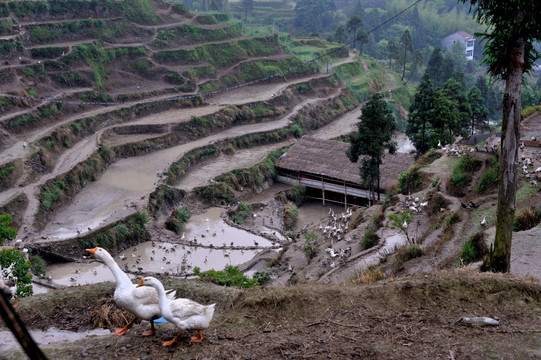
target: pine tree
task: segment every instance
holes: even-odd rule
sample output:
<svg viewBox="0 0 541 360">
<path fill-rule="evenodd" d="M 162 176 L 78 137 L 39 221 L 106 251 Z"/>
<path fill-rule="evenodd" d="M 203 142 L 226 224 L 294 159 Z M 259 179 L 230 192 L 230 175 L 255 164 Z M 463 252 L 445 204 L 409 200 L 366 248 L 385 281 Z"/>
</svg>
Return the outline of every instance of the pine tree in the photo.
<svg viewBox="0 0 541 360">
<path fill-rule="evenodd" d="M 429 75 L 425 73 L 422 78 L 409 111 L 409 113 L 406 125 L 406 133 L 416 148 L 417 155 L 421 155 L 429 150 L 434 142 L 432 139 L 431 122 L 433 114 L 434 102 L 434 92 L 432 82 Z"/>
<path fill-rule="evenodd" d="M 388 108 L 386 103 L 381 94 L 378 93 L 373 95 L 369 100 L 362 108 L 361 120 L 357 125 L 358 128 L 356 133 L 350 136 L 350 146 L 346 153 L 351 162 L 356 163 L 362 155 L 360 170 L 360 175 L 364 186 L 368 187 L 371 193 L 377 192 L 378 202 L 380 199 L 380 165 L 387 149 L 391 155 L 395 153 L 397 148 L 396 142 L 391 141 L 393 131 L 397 129 L 397 124 L 392 112 Z"/>
<path fill-rule="evenodd" d="M 471 127 L 470 135 L 474 135 L 475 129 L 480 130 L 486 127 L 486 122 L 488 115 L 488 109 L 484 105 L 484 100 L 479 89 L 475 86 L 473 86 L 468 93 L 467 98 L 469 102 L 472 111 L 470 119 L 471 120 L 470 129 Z"/>
<path fill-rule="evenodd" d="M 443 65 L 444 60 L 443 55 L 440 48 L 436 47 L 432 52 L 428 60 L 427 67 L 425 72 L 431 79 L 434 87 L 440 86 L 444 82 L 441 82 L 442 75 L 443 69 L 444 63 Z"/>
</svg>

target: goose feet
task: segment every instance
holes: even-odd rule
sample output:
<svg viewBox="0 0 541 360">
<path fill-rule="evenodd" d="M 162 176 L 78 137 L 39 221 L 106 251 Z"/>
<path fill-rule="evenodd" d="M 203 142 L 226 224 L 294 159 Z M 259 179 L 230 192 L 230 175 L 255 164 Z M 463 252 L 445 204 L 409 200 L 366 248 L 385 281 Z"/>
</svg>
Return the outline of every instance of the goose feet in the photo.
<svg viewBox="0 0 541 360">
<path fill-rule="evenodd" d="M 166 341 L 161 344 L 165 347 L 166 347 L 170 346 L 178 341 L 179 338 L 182 334 L 182 332 L 179 332 L 175 338 L 169 341 Z"/>
<path fill-rule="evenodd" d="M 199 331 L 198 334 L 199 335 L 193 336 L 191 338 L 191 342 L 201 342 L 203 339 L 203 333 Z"/>
<path fill-rule="evenodd" d="M 155 328 L 154 322 L 155 321 L 151 320 L 151 329 L 143 332 L 142 335 L 143 336 L 150 336 L 154 334 L 156 329 Z"/>
<path fill-rule="evenodd" d="M 125 335 L 127 332 L 132 326 L 136 319 L 137 318 L 133 318 L 124 328 L 119 328 L 115 329 L 114 335 L 121 336 L 121 335 Z"/>
</svg>

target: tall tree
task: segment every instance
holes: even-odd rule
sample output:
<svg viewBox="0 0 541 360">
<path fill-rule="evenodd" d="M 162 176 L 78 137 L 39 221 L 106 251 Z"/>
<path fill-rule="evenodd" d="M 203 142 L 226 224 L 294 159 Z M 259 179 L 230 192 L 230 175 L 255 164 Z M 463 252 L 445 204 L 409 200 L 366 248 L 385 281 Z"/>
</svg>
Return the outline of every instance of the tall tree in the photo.
<svg viewBox="0 0 541 360">
<path fill-rule="evenodd" d="M 386 103 L 381 94 L 375 93 L 362 108 L 361 120 L 357 125 L 358 128 L 356 133 L 350 136 L 350 146 L 346 153 L 351 162 L 356 163 L 362 155 L 360 175 L 364 185 L 368 187 L 371 193 L 375 190 L 377 193 L 378 202 L 380 199 L 380 166 L 387 149 L 391 155 L 395 153 L 397 148 L 396 142 L 391 141 L 393 131 L 397 129 L 397 124 L 392 112 L 388 108 Z"/>
<path fill-rule="evenodd" d="M 469 122 L 471 115 L 471 108 L 462 84 L 452 78 L 445 82 L 442 89 L 444 94 L 449 100 L 451 102 L 453 114 L 453 122 L 449 121 L 448 125 L 452 132 L 453 136 L 466 136 Z"/>
<path fill-rule="evenodd" d="M 345 26 L 339 25 L 336 29 L 333 36 L 334 41 L 336 42 L 345 44 L 347 41 L 347 34 L 344 27 Z"/>
<path fill-rule="evenodd" d="M 484 99 L 481 94 L 481 91 L 475 86 L 473 86 L 468 93 L 467 98 L 470 105 L 471 110 L 470 125 L 470 135 L 474 135 L 475 130 L 481 130 L 486 127 L 486 122 L 488 115 L 488 109 L 484 105 Z"/>
<path fill-rule="evenodd" d="M 410 138 L 416 149 L 417 155 L 422 155 L 431 148 L 431 144 L 432 142 L 430 133 L 431 127 L 431 123 L 434 105 L 434 92 L 432 82 L 430 76 L 425 73 L 422 78 L 409 111 L 406 127 L 406 135 Z"/>
<path fill-rule="evenodd" d="M 409 71 L 409 75 L 404 84 L 407 84 L 412 77 L 417 75 L 417 73 L 419 69 L 423 63 L 423 56 L 421 52 L 422 51 L 414 51 L 412 55 L 411 63 Z"/>
<path fill-rule="evenodd" d="M 253 10 L 254 4 L 254 0 L 242 0 L 241 6 L 242 4 L 242 9 L 244 10 L 244 14 L 245 20 L 246 22 L 248 14 L 252 12 Z"/>
<path fill-rule="evenodd" d="M 428 60 L 426 72 L 431 79 L 434 87 L 442 85 L 441 79 L 443 70 L 444 63 L 444 58 L 440 48 L 436 47 L 432 52 Z"/>
<path fill-rule="evenodd" d="M 431 123 L 434 139 L 436 141 L 441 141 L 442 144 L 448 144 L 454 142 L 455 138 L 454 128 L 459 121 L 459 117 L 457 113 L 455 105 L 452 100 L 450 100 L 442 89 L 436 88 L 434 95 L 434 106 L 432 114 Z"/>
<path fill-rule="evenodd" d="M 406 66 L 409 61 L 409 54 L 413 54 L 413 44 L 409 30 L 405 30 L 401 37 L 400 42 L 400 51 L 399 56 L 400 54 L 399 60 L 401 64 L 402 68 L 402 72 L 401 81 L 403 81 L 405 77 L 406 70 Z"/>
<path fill-rule="evenodd" d="M 488 109 L 489 113 L 489 118 L 494 119 L 499 117 L 500 112 L 501 95 L 489 82 L 486 76 L 479 76 L 476 81 L 475 86 L 480 89 L 480 91 L 484 99 L 484 106 Z"/>
<path fill-rule="evenodd" d="M 505 91 L 503 99 L 503 110 L 500 159 L 499 170 L 498 199 L 496 225 L 496 232 L 493 251 L 491 250 L 489 268 L 494 272 L 509 272 L 513 224 L 515 212 L 515 201 L 518 177 L 518 156 L 519 128 L 521 116 L 521 97 L 523 74 L 531 70 L 534 62 L 540 55 L 534 48 L 533 43 L 541 39 L 541 2 L 528 0 L 458 0 L 463 3 L 469 2 L 474 15 L 479 22 L 486 24 L 490 31 L 481 35 L 487 40 L 484 52 L 486 56 L 483 62 L 487 64 L 490 74 L 505 80 Z"/>
<path fill-rule="evenodd" d="M 353 48 L 354 50 L 356 46 L 356 40 L 357 30 L 362 26 L 362 22 L 361 18 L 357 15 L 353 15 L 348 21 L 346 25 L 347 30 L 352 34 L 352 38 Z"/>
<path fill-rule="evenodd" d="M 364 44 L 368 44 L 370 40 L 368 36 L 366 35 L 364 30 L 362 26 L 361 25 L 358 29 L 356 34 L 355 37 L 359 42 L 360 46 L 359 50 L 361 55 L 363 54 L 363 46 Z"/>
<path fill-rule="evenodd" d="M 392 66 L 392 60 L 394 59 L 398 59 L 398 48 L 395 43 L 391 40 L 389 40 L 388 43 L 388 48 L 387 48 L 389 59 L 389 67 L 391 70 Z"/>
</svg>

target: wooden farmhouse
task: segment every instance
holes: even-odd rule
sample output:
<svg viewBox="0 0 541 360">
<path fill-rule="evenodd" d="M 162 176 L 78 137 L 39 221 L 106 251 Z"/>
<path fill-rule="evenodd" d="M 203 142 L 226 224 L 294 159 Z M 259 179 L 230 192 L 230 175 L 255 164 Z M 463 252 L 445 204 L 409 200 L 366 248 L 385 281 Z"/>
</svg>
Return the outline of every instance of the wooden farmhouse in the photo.
<svg viewBox="0 0 541 360">
<path fill-rule="evenodd" d="M 350 144 L 343 142 L 327 140 L 304 136 L 299 140 L 285 153 L 278 159 L 275 165 L 277 172 L 277 180 L 284 183 L 295 184 L 299 183 L 306 186 L 308 197 L 321 200 L 324 206 L 326 202 L 334 202 L 346 205 L 353 204 L 366 204 L 369 197 L 369 191 L 361 185 L 361 180 L 359 172 L 359 163 L 352 163 L 345 154 Z M 397 153 L 393 155 L 386 155 L 380 168 L 381 177 L 380 184 L 380 193 L 381 199 L 385 198 L 384 192 L 396 181 L 400 172 L 406 171 L 414 162 L 414 156 L 410 154 Z"/>
</svg>

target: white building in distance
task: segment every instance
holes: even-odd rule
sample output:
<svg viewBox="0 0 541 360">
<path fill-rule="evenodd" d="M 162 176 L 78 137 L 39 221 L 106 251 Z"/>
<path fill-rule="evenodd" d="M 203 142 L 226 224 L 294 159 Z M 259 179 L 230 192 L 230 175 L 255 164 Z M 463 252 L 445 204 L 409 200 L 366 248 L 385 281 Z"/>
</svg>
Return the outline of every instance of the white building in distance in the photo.
<svg viewBox="0 0 541 360">
<path fill-rule="evenodd" d="M 452 45 L 458 41 L 462 43 L 465 47 L 465 52 L 467 60 L 473 60 L 474 48 L 475 39 L 472 35 L 464 31 L 458 31 L 446 37 L 441 40 L 441 47 L 447 49 Z"/>
</svg>

